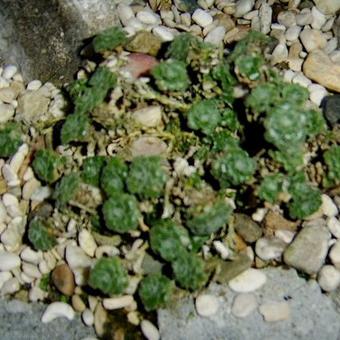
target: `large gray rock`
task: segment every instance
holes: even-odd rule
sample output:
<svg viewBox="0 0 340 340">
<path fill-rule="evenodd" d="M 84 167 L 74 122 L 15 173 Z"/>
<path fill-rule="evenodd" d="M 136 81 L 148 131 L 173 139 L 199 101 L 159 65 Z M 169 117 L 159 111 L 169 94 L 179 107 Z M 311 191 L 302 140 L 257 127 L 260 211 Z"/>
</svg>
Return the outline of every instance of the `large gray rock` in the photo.
<svg viewBox="0 0 340 340">
<path fill-rule="evenodd" d="M 290 266 L 309 274 L 314 274 L 318 272 L 325 260 L 328 250 L 328 242 L 331 236 L 327 228 L 323 226 L 315 225 L 304 227 L 285 251 L 284 254 L 284 262 Z"/>
<path fill-rule="evenodd" d="M 294 269 L 286 270 L 279 268 L 264 269 L 268 279 L 266 284 L 259 290 L 254 292 L 259 304 L 271 302 L 282 302 L 287 301 L 290 307 L 290 319 L 276 322 L 265 322 L 257 309 L 245 318 L 237 318 L 230 312 L 236 294 L 226 287 L 215 285 L 208 289 L 209 293 L 217 296 L 220 302 L 218 311 L 215 315 L 208 317 L 200 317 L 196 312 L 193 299 L 189 298 L 171 309 L 158 311 L 158 318 L 161 340 L 185 340 L 189 339 L 202 340 L 211 340 L 215 339 L 232 340 L 244 339 L 259 340 L 267 339 L 284 340 L 327 340 L 338 340 L 340 335 L 340 317 L 337 313 L 330 299 L 322 293 L 316 281 L 312 280 L 308 282 L 298 276 Z"/>
<path fill-rule="evenodd" d="M 45 305 L 34 303 L 27 304 L 17 300 L 8 301 L 4 300 L 0 300 L 0 340 L 35 340 L 39 339 L 44 340 L 46 339 L 51 340 L 80 340 L 88 336 L 96 337 L 92 327 L 87 327 L 83 325 L 79 317 L 78 317 L 71 321 L 64 318 L 60 318 L 46 324 L 41 323 L 41 317 L 47 306 Z"/>
</svg>

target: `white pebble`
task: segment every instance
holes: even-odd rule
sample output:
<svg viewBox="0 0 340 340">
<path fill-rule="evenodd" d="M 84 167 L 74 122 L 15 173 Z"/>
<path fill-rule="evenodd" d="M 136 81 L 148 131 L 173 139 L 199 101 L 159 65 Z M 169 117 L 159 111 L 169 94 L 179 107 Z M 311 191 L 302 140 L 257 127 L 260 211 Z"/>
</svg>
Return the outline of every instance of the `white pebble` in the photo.
<svg viewBox="0 0 340 340">
<path fill-rule="evenodd" d="M 339 286 L 340 282 L 340 273 L 334 266 L 330 265 L 326 265 L 321 268 L 321 269 L 318 274 L 318 282 L 320 286 L 324 291 L 329 292 L 333 291 Z"/>
<path fill-rule="evenodd" d="M 275 65 L 282 62 L 287 60 L 288 56 L 288 50 L 286 44 L 281 44 L 280 42 L 274 49 L 272 53 L 272 56 L 271 61 L 272 65 Z"/>
<path fill-rule="evenodd" d="M 250 268 L 245 271 L 231 280 L 230 280 L 228 284 L 231 289 L 236 292 L 242 293 L 246 293 L 254 291 L 258 289 L 264 285 L 266 281 L 266 275 L 261 271 L 257 269 Z"/>
<path fill-rule="evenodd" d="M 0 89 L 9 87 L 9 81 L 6 79 L 2 77 L 0 77 Z"/>
<path fill-rule="evenodd" d="M 142 22 L 136 18 L 132 17 L 134 18 L 130 18 L 127 22 L 127 26 L 130 27 L 131 27 L 136 31 L 138 31 L 143 30 L 144 26 Z"/>
<path fill-rule="evenodd" d="M 32 179 L 26 182 L 23 187 L 22 191 L 22 195 L 23 199 L 27 200 L 31 199 L 33 194 L 41 185 L 41 184 L 37 179 L 33 178 Z"/>
<path fill-rule="evenodd" d="M 37 265 L 42 259 L 42 255 L 41 251 L 35 251 L 29 247 L 27 246 L 21 251 L 20 256 L 22 260 L 27 262 L 30 263 L 35 264 Z"/>
<path fill-rule="evenodd" d="M 14 116 L 15 110 L 12 104 L 1 103 L 0 101 L 0 123 L 5 123 L 11 119 Z"/>
<path fill-rule="evenodd" d="M 43 201 L 51 196 L 52 192 L 51 188 L 47 186 L 42 186 L 44 187 L 39 186 L 33 193 L 31 197 L 31 200 L 37 202 L 43 202 Z"/>
<path fill-rule="evenodd" d="M 0 88 L 0 103 L 1 101 L 8 104 L 12 103 L 15 99 L 16 97 L 16 93 L 12 88 L 8 87 L 4 88 Z"/>
<path fill-rule="evenodd" d="M 127 26 L 128 20 L 134 17 L 134 13 L 131 7 L 123 3 L 121 3 L 117 6 L 117 10 L 118 16 L 123 26 Z"/>
<path fill-rule="evenodd" d="M 114 298 L 104 298 L 103 300 L 103 304 L 104 308 L 108 310 L 112 310 L 119 309 L 127 307 L 133 303 L 134 301 L 133 297 L 130 295 L 125 295 L 120 297 Z"/>
<path fill-rule="evenodd" d="M 230 251 L 229 250 L 225 245 L 223 242 L 219 241 L 214 241 L 213 244 L 215 249 L 219 254 L 223 260 L 227 259 L 230 255 Z"/>
<path fill-rule="evenodd" d="M 326 54 L 330 54 L 336 50 L 338 46 L 338 39 L 339 38 L 336 37 L 332 38 L 328 40 L 326 45 L 324 49 L 323 49 Z"/>
<path fill-rule="evenodd" d="M 1 271 L 0 274 L 0 290 L 1 290 L 5 282 L 12 278 L 12 275 L 10 271 Z"/>
<path fill-rule="evenodd" d="M 20 274 L 20 279 L 25 283 L 29 283 L 29 284 L 34 282 L 36 279 L 33 277 L 27 275 L 26 273 L 22 272 Z"/>
<path fill-rule="evenodd" d="M 291 82 L 294 77 L 296 73 L 294 71 L 290 70 L 285 70 L 283 76 L 285 82 Z"/>
<path fill-rule="evenodd" d="M 263 316 L 266 322 L 274 322 L 286 320 L 290 318 L 290 307 L 288 303 L 286 302 L 273 302 L 269 303 L 265 303 L 263 304 L 259 307 L 259 311 Z"/>
<path fill-rule="evenodd" d="M 4 68 L 2 73 L 2 77 L 8 80 L 12 78 L 14 78 L 12 77 L 16 74 L 17 70 L 17 67 L 14 65 L 6 65 Z"/>
<path fill-rule="evenodd" d="M 213 18 L 212 17 L 208 12 L 201 9 L 196 9 L 192 15 L 192 20 L 200 26 L 203 27 L 205 27 L 209 25 L 213 22 Z"/>
<path fill-rule="evenodd" d="M 155 26 L 152 31 L 155 36 L 159 38 L 162 42 L 166 42 L 171 41 L 174 39 L 174 35 L 171 30 L 164 26 Z"/>
<path fill-rule="evenodd" d="M 133 112 L 132 117 L 135 121 L 143 126 L 148 127 L 155 127 L 159 125 L 161 123 L 162 119 L 162 111 L 160 106 L 156 105 L 152 105 L 135 111 Z"/>
<path fill-rule="evenodd" d="M 327 19 L 327 17 L 314 6 L 312 9 L 311 13 L 312 17 L 312 22 L 311 24 L 312 28 L 319 30 L 320 30 L 322 26 L 326 23 Z"/>
<path fill-rule="evenodd" d="M 288 28 L 293 26 L 296 25 L 296 17 L 293 11 L 281 11 L 278 15 L 277 19 L 278 23 Z"/>
<path fill-rule="evenodd" d="M 145 10 L 141 10 L 143 11 L 138 12 L 136 16 L 141 22 L 147 25 L 155 25 L 160 23 L 160 19 L 158 15 L 150 11 Z"/>
<path fill-rule="evenodd" d="M 94 257 L 95 251 L 97 247 L 97 245 L 92 235 L 88 230 L 84 229 L 82 229 L 79 233 L 78 237 L 78 241 L 80 246 L 88 256 L 93 257 Z"/>
<path fill-rule="evenodd" d="M 286 243 L 286 244 L 290 244 L 292 241 L 295 235 L 296 234 L 292 231 L 288 230 L 283 230 L 284 229 L 280 230 L 276 230 L 275 232 L 275 236 L 279 239 Z"/>
<path fill-rule="evenodd" d="M 86 326 L 92 326 L 94 323 L 94 315 L 92 311 L 90 309 L 86 308 L 82 313 L 82 315 L 81 316 L 83 321 Z"/>
<path fill-rule="evenodd" d="M 2 168 L 2 173 L 4 178 L 6 182 L 9 187 L 14 187 L 20 185 L 20 181 L 18 177 L 16 172 L 7 164 L 5 164 Z"/>
<path fill-rule="evenodd" d="M 0 271 L 7 271 L 11 270 L 20 266 L 21 262 L 21 260 L 19 256 L 13 253 L 4 251 L 1 251 L 0 254 Z"/>
<path fill-rule="evenodd" d="M 313 17 L 311 13 L 310 9 L 306 8 L 302 10 L 301 11 L 301 12 L 296 15 L 296 21 L 297 25 L 301 26 L 305 26 L 311 24 L 313 20 Z"/>
<path fill-rule="evenodd" d="M 47 297 L 48 293 L 39 288 L 39 286 L 33 286 L 29 291 L 28 295 L 29 301 L 33 302 L 42 301 Z"/>
<path fill-rule="evenodd" d="M 33 178 L 34 176 L 34 174 L 32 169 L 30 166 L 28 167 L 27 168 L 23 175 L 23 179 L 25 182 Z"/>
<path fill-rule="evenodd" d="M 281 256 L 287 245 L 286 243 L 279 239 L 274 237 L 270 238 L 262 237 L 256 241 L 255 252 L 258 257 L 265 261 L 271 260 L 280 259 Z"/>
<path fill-rule="evenodd" d="M 106 256 L 114 256 L 119 255 L 120 252 L 119 249 L 113 246 L 108 245 L 98 246 L 95 252 L 95 257 L 99 259 L 105 255 Z"/>
<path fill-rule="evenodd" d="M 322 86 L 318 84 L 310 84 L 308 87 L 309 92 L 310 90 L 310 100 L 315 104 L 319 107 L 324 97 L 327 96 L 328 93 L 326 89 Z"/>
<path fill-rule="evenodd" d="M 208 33 L 204 40 L 205 42 L 210 43 L 214 45 L 218 45 L 223 42 L 223 41 L 226 31 L 225 27 L 221 26 L 217 26 Z"/>
<path fill-rule="evenodd" d="M 69 320 L 73 320 L 74 316 L 75 318 L 75 313 L 73 309 L 69 304 L 62 302 L 52 302 L 46 309 L 42 316 L 41 320 L 43 323 L 47 323 L 61 317 L 66 318 Z"/>
<path fill-rule="evenodd" d="M 22 265 L 22 269 L 25 274 L 33 278 L 41 278 L 42 276 L 42 275 L 37 266 L 33 264 L 29 263 L 23 263 Z"/>
<path fill-rule="evenodd" d="M 65 253 L 65 257 L 67 262 L 71 268 L 72 269 L 79 268 L 83 268 L 91 266 L 92 262 L 91 258 L 87 255 L 86 254 L 83 249 L 75 245 L 69 244 L 66 248 Z"/>
<path fill-rule="evenodd" d="M 339 238 L 340 238 L 340 222 L 336 217 L 332 216 L 327 221 L 327 225 L 330 231 L 334 237 Z"/>
<path fill-rule="evenodd" d="M 332 263 L 333 264 L 334 264 L 336 268 L 340 269 L 340 240 L 337 240 L 336 242 L 331 249 L 329 253 L 329 257 Z"/>
<path fill-rule="evenodd" d="M 160 335 L 158 330 L 156 326 L 148 320 L 142 320 L 141 325 L 141 329 L 143 334 L 147 340 L 158 340 L 160 339 Z"/>
<path fill-rule="evenodd" d="M 324 215 L 325 215 L 328 217 L 332 217 L 337 215 L 338 214 L 338 210 L 336 205 L 333 201 L 328 195 L 324 194 L 323 194 L 321 198 L 322 198 L 322 202 L 321 209 Z"/>
<path fill-rule="evenodd" d="M 288 41 L 293 41 L 297 40 L 301 31 L 301 27 L 295 25 L 287 29 L 286 33 L 285 31 L 285 36 Z"/>
<path fill-rule="evenodd" d="M 34 80 L 30 81 L 27 85 L 26 89 L 31 91 L 35 91 L 39 89 L 42 86 L 42 82 L 39 80 Z"/>
<path fill-rule="evenodd" d="M 255 295 L 250 293 L 244 293 L 237 295 L 234 300 L 231 311 L 233 315 L 239 318 L 243 318 L 247 316 L 257 308 L 258 303 Z"/>
<path fill-rule="evenodd" d="M 244 16 L 244 15 L 252 10 L 255 2 L 254 0 L 240 0 L 236 2 L 235 11 L 234 16 L 237 18 Z"/>
<path fill-rule="evenodd" d="M 20 290 L 20 285 L 19 280 L 15 277 L 13 277 L 5 282 L 2 287 L 1 290 L 1 295 L 7 295 L 13 294 Z"/>
<path fill-rule="evenodd" d="M 17 151 L 12 157 L 9 164 L 12 170 L 17 174 L 24 161 L 26 156 L 28 155 L 29 149 L 28 145 L 25 143 L 21 145 Z"/>
<path fill-rule="evenodd" d="M 217 313 L 219 306 L 219 302 L 216 296 L 208 294 L 202 294 L 197 297 L 195 303 L 197 313 L 201 316 L 206 317 L 211 316 Z"/>
<path fill-rule="evenodd" d="M 308 28 L 309 27 L 305 27 L 303 31 L 300 33 L 300 37 L 301 41 L 307 52 L 310 52 L 317 49 L 322 49 L 326 46 L 327 42 L 327 41 L 323 33 L 317 30 Z"/>
<path fill-rule="evenodd" d="M 305 76 L 302 72 L 297 72 L 293 78 L 292 81 L 294 84 L 298 84 L 304 87 L 307 87 L 312 84 L 311 80 Z"/>
<path fill-rule="evenodd" d="M 264 208 L 258 208 L 252 215 L 252 219 L 257 222 L 262 222 L 262 221 L 267 213 L 268 209 Z"/>
</svg>

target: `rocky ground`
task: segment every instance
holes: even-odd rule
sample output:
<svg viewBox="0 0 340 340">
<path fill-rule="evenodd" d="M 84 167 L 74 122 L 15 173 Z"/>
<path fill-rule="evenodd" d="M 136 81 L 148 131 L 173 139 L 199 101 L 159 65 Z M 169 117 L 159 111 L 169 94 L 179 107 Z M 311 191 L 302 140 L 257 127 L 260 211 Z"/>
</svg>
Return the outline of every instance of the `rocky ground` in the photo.
<svg viewBox="0 0 340 340">
<path fill-rule="evenodd" d="M 213 339 L 217 338 L 228 339 L 338 339 L 340 335 L 339 323 L 340 289 L 340 193 L 330 193 L 323 195 L 321 209 L 300 226 L 283 218 L 277 208 L 260 207 L 252 216 L 239 216 L 235 229 L 247 244 L 247 254 L 251 261 L 230 261 L 230 275 L 225 286 L 212 285 L 207 291 L 168 310 L 158 312 L 158 329 L 149 320 L 140 320 L 131 312 L 129 322 L 140 325 L 144 336 L 149 339 Z M 260 31 L 276 38 L 279 42 L 272 52 L 271 63 L 281 69 L 286 81 L 299 84 L 309 89 L 311 103 L 322 106 L 328 122 L 334 126 L 339 123 L 340 91 L 340 20 L 337 15 L 340 5 L 338 1 L 302 1 L 204 0 L 198 1 L 199 8 L 191 7 L 196 1 L 175 1 L 172 6 L 169 1 L 149 1 L 152 10 L 142 2 L 122 1 L 105 27 L 118 20 L 130 35 L 145 29 L 160 41 L 171 41 L 179 31 L 187 31 L 203 37 L 205 41 L 218 45 L 239 40 L 251 29 Z M 68 221 L 68 232 L 74 236 L 78 243 L 67 245 L 66 258 L 64 254 L 66 246 L 47 252 L 36 252 L 21 242 L 30 209 L 48 197 L 51 192 L 34 175 L 28 161 L 31 151 L 26 143 L 21 146 L 16 154 L 9 161 L 1 160 L 0 190 L 2 197 L 0 204 L 0 293 L 2 297 L 10 296 L 35 302 L 44 300 L 45 293 L 40 287 L 42 276 L 53 271 L 58 265 L 66 263 L 81 282 L 81 269 L 102 251 L 91 235 L 84 233 L 77 234 L 74 221 Z M 49 48 L 40 55 L 36 50 L 36 41 L 29 47 L 26 29 L 22 26 L 12 34 L 20 34 L 19 43 L 0 46 L 3 63 L 16 62 L 23 68 L 20 73 L 15 65 L 0 67 L 0 123 L 5 122 L 16 116 L 28 121 L 63 117 L 64 100 L 59 90 L 48 79 L 60 79 L 60 75 L 66 75 L 68 80 L 78 65 L 74 46 L 95 32 L 100 25 L 89 26 L 92 16 L 100 17 L 112 11 L 106 1 L 89 11 L 87 1 L 72 1 L 74 13 L 83 15 L 76 20 L 78 29 L 67 27 L 62 20 L 69 24 L 71 20 L 42 7 L 32 7 L 34 2 L 28 1 L 24 11 L 33 12 L 50 22 L 58 17 L 54 31 L 63 38 L 51 43 L 52 48 L 60 47 L 60 53 L 51 57 Z M 4 338 L 20 339 L 19 333 L 34 330 L 26 339 L 48 338 L 55 339 L 62 337 L 75 339 L 93 336 L 92 325 L 101 334 L 106 308 L 94 297 L 85 302 L 81 298 L 81 289 L 76 287 L 72 296 L 72 307 L 59 306 L 63 311 L 56 314 L 73 319 L 76 312 L 81 315 L 86 328 L 79 326 L 80 322 L 64 323 L 59 318 L 46 326 L 39 323 L 44 307 L 33 307 L 14 302 L 2 303 L 3 316 L 0 322 L 0 327 L 5 330 Z M 1 15 L 19 12 L 15 3 L 3 1 L 7 8 Z M 222 257 L 227 258 L 228 249 L 216 242 L 215 247 Z M 45 60 L 45 66 L 37 68 L 31 64 L 37 61 L 38 55 Z M 29 286 L 28 296 L 21 296 L 21 286 Z M 66 328 L 63 336 L 56 335 L 54 328 Z M 22 72 L 27 80 L 33 75 L 43 80 L 24 81 Z M 45 70 L 52 68 L 55 74 L 46 76 Z M 22 313 L 32 313 L 30 318 L 22 318 Z M 39 31 L 34 37 L 40 37 L 45 33 Z M 6 31 L 15 30 L 9 23 Z M 122 301 L 109 301 L 106 305 L 118 303 Z M 12 20 L 20 20 L 12 14 Z M 81 13 L 80 8 L 88 10 Z"/>
</svg>

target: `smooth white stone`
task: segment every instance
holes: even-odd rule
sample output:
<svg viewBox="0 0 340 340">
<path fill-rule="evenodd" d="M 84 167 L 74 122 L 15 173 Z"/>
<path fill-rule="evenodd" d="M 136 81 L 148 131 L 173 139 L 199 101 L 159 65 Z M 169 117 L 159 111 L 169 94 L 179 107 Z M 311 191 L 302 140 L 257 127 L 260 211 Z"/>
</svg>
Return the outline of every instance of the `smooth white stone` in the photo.
<svg viewBox="0 0 340 340">
<path fill-rule="evenodd" d="M 213 18 L 212 17 L 208 12 L 203 10 L 199 8 L 200 9 L 196 9 L 192 15 L 192 20 L 200 26 L 203 27 L 205 27 L 209 25 L 213 22 Z"/>
<path fill-rule="evenodd" d="M 239 318 L 243 318 L 246 317 L 252 313 L 257 307 L 258 303 L 255 295 L 250 293 L 244 293 L 237 295 L 234 300 L 231 311 L 233 315 Z"/>
<path fill-rule="evenodd" d="M 285 31 L 285 36 L 288 41 L 293 41 L 297 40 L 301 31 L 301 27 L 297 26 L 293 26 L 289 28 L 288 28 L 286 32 Z"/>
<path fill-rule="evenodd" d="M 42 275 L 37 266 L 33 264 L 29 263 L 22 262 L 22 269 L 25 274 L 33 278 L 41 278 L 42 276 Z"/>
<path fill-rule="evenodd" d="M 214 45 L 218 45 L 223 42 L 223 41 L 226 31 L 225 27 L 221 26 L 217 26 L 208 33 L 204 40 L 205 42 L 210 43 Z"/>
<path fill-rule="evenodd" d="M 52 192 L 51 188 L 47 186 L 42 187 L 40 186 L 34 191 L 31 197 L 31 200 L 38 202 L 43 202 L 43 201 L 51 196 Z"/>
<path fill-rule="evenodd" d="M 17 72 L 17 67 L 14 65 L 6 65 L 3 70 L 2 75 L 2 77 L 8 80 L 12 78 Z"/>
<path fill-rule="evenodd" d="M 34 176 L 34 174 L 32 169 L 29 165 L 29 168 L 28 166 L 23 176 L 23 179 L 25 182 L 33 178 Z"/>
<path fill-rule="evenodd" d="M 338 39 L 339 38 L 336 37 L 332 38 L 328 40 L 326 45 L 324 49 L 323 49 L 326 54 L 330 54 L 336 50 L 338 46 Z"/>
<path fill-rule="evenodd" d="M 213 315 L 216 314 L 219 308 L 219 302 L 216 296 L 209 294 L 202 294 L 197 297 L 195 302 L 196 310 L 199 315 L 204 317 L 208 317 Z"/>
<path fill-rule="evenodd" d="M 231 289 L 236 292 L 242 293 L 246 293 L 254 291 L 258 289 L 264 285 L 267 279 L 265 274 L 261 271 L 257 269 L 250 268 L 245 271 L 231 280 L 230 280 L 228 284 Z"/>
<path fill-rule="evenodd" d="M 308 52 L 310 52 L 317 49 L 322 49 L 326 46 L 327 42 L 327 41 L 323 33 L 320 31 L 306 27 L 305 27 L 303 31 L 300 34 L 300 38 L 303 45 L 307 51 Z"/>
<path fill-rule="evenodd" d="M 259 10 L 260 26 L 260 30 L 263 34 L 267 34 L 270 32 L 270 28 L 272 21 L 272 8 L 270 5 L 265 2 L 263 2 Z"/>
<path fill-rule="evenodd" d="M 274 48 L 274 49 L 272 53 L 271 60 L 272 65 L 275 65 L 282 62 L 287 60 L 288 56 L 288 50 L 286 45 L 281 43 Z"/>
<path fill-rule="evenodd" d="M 61 317 L 66 318 L 69 320 L 73 320 L 75 316 L 75 312 L 72 307 L 68 304 L 63 302 L 52 302 L 46 309 L 43 314 L 41 319 L 42 323 L 47 323 Z"/>
<path fill-rule="evenodd" d="M 15 110 L 12 104 L 1 103 L 0 101 L 0 123 L 5 123 L 11 119 L 14 116 Z"/>
<path fill-rule="evenodd" d="M 69 265 L 72 269 L 79 268 L 83 268 L 91 266 L 92 262 L 91 258 L 83 251 L 83 249 L 77 246 L 73 245 L 69 245 L 66 247 L 65 254 L 66 260 Z"/>
<path fill-rule="evenodd" d="M 338 269 L 340 269 L 340 240 L 337 240 L 336 242 L 331 249 L 329 253 L 329 257 L 332 263 Z"/>
<path fill-rule="evenodd" d="M 9 163 L 10 166 L 12 170 L 17 174 L 22 165 L 27 155 L 28 155 L 29 149 L 28 145 L 25 143 L 21 145 L 17 151 L 12 157 Z"/>
<path fill-rule="evenodd" d="M 337 218 L 333 216 L 334 217 L 330 217 L 327 221 L 327 226 L 334 237 L 338 238 L 336 239 L 340 238 L 340 222 Z"/>
<path fill-rule="evenodd" d="M 29 296 L 29 301 L 34 302 L 43 301 L 47 296 L 48 294 L 49 293 L 44 291 L 37 286 L 33 286 L 29 291 L 28 298 Z"/>
<path fill-rule="evenodd" d="M 94 315 L 92 311 L 90 309 L 86 308 L 82 313 L 82 315 L 81 316 L 83 321 L 86 326 L 92 326 L 94 323 Z"/>
<path fill-rule="evenodd" d="M 262 221 L 267 213 L 268 209 L 266 208 L 258 208 L 252 215 L 252 219 L 257 222 L 262 222 Z"/>
<path fill-rule="evenodd" d="M 237 18 L 244 16 L 244 15 L 252 10 L 254 6 L 255 1 L 253 0 L 238 0 L 235 7 L 235 11 L 234 16 Z"/>
<path fill-rule="evenodd" d="M 152 31 L 155 36 L 159 38 L 162 42 L 168 42 L 173 40 L 174 39 L 174 35 L 172 31 L 171 30 L 164 26 L 155 26 Z"/>
<path fill-rule="evenodd" d="M 20 256 L 23 261 L 33 264 L 37 265 L 43 259 L 42 252 L 40 251 L 35 251 L 29 247 L 27 246 L 21 251 Z"/>
<path fill-rule="evenodd" d="M 34 80 L 30 81 L 27 85 L 26 89 L 31 91 L 35 91 L 39 89 L 42 86 L 42 82 L 39 80 Z"/>
<path fill-rule="evenodd" d="M 281 11 L 278 15 L 277 19 L 278 23 L 288 28 L 293 26 L 296 25 L 296 17 L 293 11 Z"/>
<path fill-rule="evenodd" d="M 128 20 L 134 17 L 134 13 L 131 7 L 123 3 L 121 3 L 117 6 L 117 10 L 118 16 L 123 26 L 127 26 Z"/>
<path fill-rule="evenodd" d="M 308 88 L 308 86 L 312 84 L 312 81 L 308 78 L 301 72 L 297 72 L 293 78 L 292 81 L 292 83 L 301 85 L 302 86 Z"/>
<path fill-rule="evenodd" d="M 161 107 L 157 105 L 153 105 L 153 106 L 146 107 L 133 112 L 132 117 L 135 121 L 143 126 L 148 127 L 155 127 L 159 125 L 161 123 L 162 119 L 162 112 Z"/>
<path fill-rule="evenodd" d="M 339 286 L 340 282 L 340 273 L 334 266 L 330 265 L 326 265 L 321 268 L 321 269 L 318 274 L 318 282 L 320 286 L 324 291 L 329 292 L 333 291 Z"/>
<path fill-rule="evenodd" d="M 324 87 L 318 84 L 312 84 L 308 86 L 308 90 L 310 91 L 310 100 L 315 104 L 319 107 L 324 97 L 327 96 L 328 92 Z"/>
<path fill-rule="evenodd" d="M 7 164 L 4 164 L 3 168 L 2 166 L 2 173 L 4 178 L 8 185 L 8 186 L 12 187 L 20 185 L 20 181 L 18 177 L 16 172 Z"/>
<path fill-rule="evenodd" d="M 328 217 L 332 217 L 338 215 L 338 209 L 336 205 L 333 201 L 328 195 L 324 194 L 320 197 L 322 198 L 322 202 L 321 209 L 324 215 L 325 215 Z"/>
<path fill-rule="evenodd" d="M 97 245 L 92 235 L 88 230 L 84 229 L 82 229 L 79 233 L 78 237 L 78 241 L 80 246 L 87 255 L 93 258 L 97 247 Z"/>
<path fill-rule="evenodd" d="M 13 253 L 5 251 L 1 251 L 0 254 L 0 271 L 8 271 L 18 267 L 21 265 L 21 260 L 19 256 Z"/>
<path fill-rule="evenodd" d="M 286 320 L 290 318 L 290 307 L 288 303 L 286 302 L 269 302 L 271 303 L 266 303 L 262 304 L 259 308 L 259 311 L 263 316 L 266 322 L 274 322 Z"/>
<path fill-rule="evenodd" d="M 133 296 L 129 295 L 125 295 L 120 297 L 114 298 L 104 298 L 103 300 L 103 304 L 104 308 L 108 310 L 112 310 L 124 308 L 129 306 L 130 305 L 134 302 Z"/>
<path fill-rule="evenodd" d="M 302 26 L 308 25 L 312 23 L 313 17 L 311 13 L 311 10 L 307 8 L 306 8 L 302 10 L 301 11 L 301 12 L 296 15 L 296 21 L 297 25 Z"/>
<path fill-rule="evenodd" d="M 292 241 L 296 233 L 289 230 L 276 230 L 275 232 L 275 236 L 279 239 L 286 243 L 286 244 L 290 244 Z"/>
<path fill-rule="evenodd" d="M 1 291 L 1 295 L 8 295 L 13 294 L 20 290 L 20 284 L 19 280 L 15 277 L 13 277 L 5 282 L 2 287 L 0 293 Z"/>
<path fill-rule="evenodd" d="M 327 32 L 331 30 L 334 24 L 335 19 L 334 15 L 333 17 L 329 18 L 326 22 L 321 29 L 323 32 Z"/>
<path fill-rule="evenodd" d="M 22 192 L 23 199 L 28 200 L 30 200 L 31 199 L 33 194 L 41 185 L 41 184 L 37 179 L 33 178 L 32 179 L 26 182 L 23 187 Z"/>
<path fill-rule="evenodd" d="M 265 261 L 271 260 L 278 259 L 280 258 L 287 245 L 286 243 L 279 239 L 274 237 L 270 238 L 262 237 L 256 241 L 255 250 L 256 255 L 260 258 Z"/>
<path fill-rule="evenodd" d="M 160 335 L 158 330 L 156 326 L 148 320 L 145 319 L 141 321 L 141 329 L 143 334 L 147 340 L 160 340 Z"/>
<path fill-rule="evenodd" d="M 10 84 L 8 80 L 2 77 L 0 77 L 0 89 L 9 87 L 9 83 Z"/>
<path fill-rule="evenodd" d="M 127 27 L 132 27 L 135 31 L 139 31 L 144 29 L 144 26 L 142 22 L 136 18 L 132 17 L 134 18 L 130 18 L 127 22 Z"/>
<path fill-rule="evenodd" d="M 285 70 L 283 76 L 285 82 L 292 82 L 292 80 L 294 77 L 296 73 L 297 72 L 295 72 L 291 70 Z"/>
<path fill-rule="evenodd" d="M 322 26 L 326 23 L 327 19 L 327 17 L 314 6 L 312 9 L 311 13 L 312 17 L 312 22 L 311 24 L 312 28 L 319 30 L 320 30 Z"/>
<path fill-rule="evenodd" d="M 230 256 L 230 252 L 229 250 L 223 242 L 219 241 L 214 241 L 213 244 L 214 247 L 217 252 L 218 252 L 222 259 L 226 259 Z"/>
<path fill-rule="evenodd" d="M 143 11 L 138 12 L 136 16 L 142 23 L 149 25 L 155 25 L 160 23 L 160 17 L 156 14 L 150 11 L 145 10 L 141 10 Z"/>
<path fill-rule="evenodd" d="M 14 90 L 12 88 L 8 87 L 4 88 L 0 88 L 0 103 L 1 101 L 8 104 L 12 103 L 15 99 L 16 98 L 16 94 Z"/>
<path fill-rule="evenodd" d="M 5 282 L 12 278 L 12 275 L 10 271 L 1 271 L 0 274 L 0 290 L 1 290 Z"/>
</svg>

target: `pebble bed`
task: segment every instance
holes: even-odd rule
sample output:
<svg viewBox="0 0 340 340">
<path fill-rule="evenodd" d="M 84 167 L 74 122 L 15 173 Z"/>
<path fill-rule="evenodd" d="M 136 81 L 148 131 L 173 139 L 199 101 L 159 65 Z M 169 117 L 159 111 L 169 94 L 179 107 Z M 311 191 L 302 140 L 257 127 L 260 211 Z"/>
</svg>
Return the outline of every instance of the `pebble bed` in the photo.
<svg viewBox="0 0 340 340">
<path fill-rule="evenodd" d="M 198 0 L 199 7 L 191 13 L 184 12 L 180 1 L 159 1 L 155 0 L 146 5 L 127 5 L 124 1 L 116 7 L 120 21 L 127 33 L 132 35 L 143 30 L 151 32 L 163 42 L 172 41 L 179 32 L 187 32 L 204 37 L 204 41 L 217 45 L 228 44 L 241 39 L 250 30 L 257 30 L 276 38 L 279 42 L 272 52 L 271 63 L 281 69 L 285 80 L 308 88 L 311 101 L 319 106 L 324 98 L 331 93 L 340 92 L 340 66 L 339 29 L 336 25 L 336 12 L 340 7 L 339 1 L 316 1 L 317 7 L 307 1 L 305 6 L 298 0 L 283 1 L 247 0 Z M 142 320 L 132 295 L 127 294 L 116 298 L 100 298 L 90 295 L 87 302 L 81 299 L 84 270 L 104 254 L 114 255 L 125 251 L 114 246 L 104 245 L 99 246 L 91 233 L 85 229 L 78 231 L 75 220 L 64 221 L 67 225 L 67 232 L 58 239 L 58 245 L 48 252 L 36 251 L 22 243 L 28 216 L 33 209 L 51 195 L 50 188 L 44 185 L 35 177 L 30 164 L 36 146 L 32 144 L 37 131 L 32 127 L 25 141 L 14 156 L 6 161 L 0 158 L 0 295 L 4 297 L 17 294 L 23 286 L 28 287 L 28 301 L 44 301 L 47 293 L 39 287 L 43 275 L 53 272 L 52 279 L 60 291 L 71 296 L 71 305 L 63 302 L 53 302 L 47 308 L 42 318 L 43 324 L 62 316 L 72 320 L 76 313 L 80 313 L 84 324 L 90 327 L 94 326 L 99 337 L 102 333 L 107 311 L 126 309 L 129 323 L 139 327 L 148 340 L 157 340 L 160 336 L 157 327 L 147 319 Z M 283 263 L 315 278 L 324 292 L 334 291 L 340 284 L 340 196 L 330 197 L 324 193 L 320 210 L 300 226 L 284 219 L 280 213 L 261 206 L 251 217 L 246 218 L 236 231 L 247 241 L 247 253 L 255 265 L 229 281 L 229 288 L 238 293 L 231 311 L 238 318 L 246 317 L 257 308 L 267 322 L 285 320 L 291 316 L 288 302 L 267 303 L 258 306 L 252 292 L 266 284 L 266 276 L 260 269 L 270 264 Z M 64 99 L 60 91 L 51 83 L 42 84 L 38 79 L 25 84 L 15 65 L 6 65 L 0 69 L 0 123 L 5 123 L 14 117 L 29 120 L 43 121 L 63 116 Z M 207 317 L 218 312 L 218 300 L 216 296 L 202 293 L 196 299 L 196 310 L 199 315 Z M 215 241 L 213 246 L 223 259 L 227 260 L 230 254 L 223 242 Z M 61 155 L 71 153 L 73 149 L 60 147 L 58 151 Z M 138 249 L 141 245 L 137 239 L 132 248 Z M 165 9 L 157 10 L 163 3 L 168 3 Z M 262 230 L 271 230 L 270 234 L 262 234 Z"/>
</svg>

